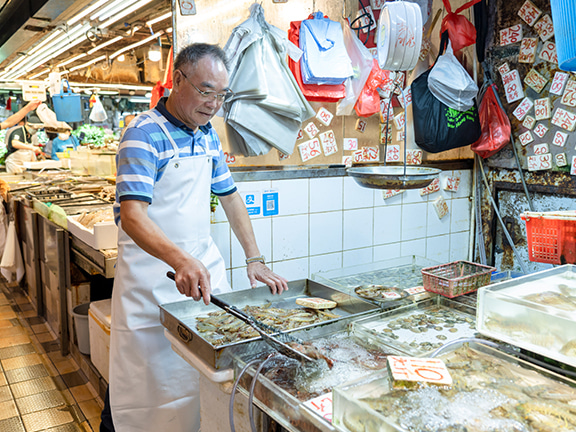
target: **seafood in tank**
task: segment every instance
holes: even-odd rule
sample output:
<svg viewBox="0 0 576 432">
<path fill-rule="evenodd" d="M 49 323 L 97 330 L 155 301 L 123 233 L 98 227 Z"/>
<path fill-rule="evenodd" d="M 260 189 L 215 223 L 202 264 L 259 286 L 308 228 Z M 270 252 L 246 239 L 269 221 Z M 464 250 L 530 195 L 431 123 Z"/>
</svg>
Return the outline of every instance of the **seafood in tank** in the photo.
<svg viewBox="0 0 576 432">
<path fill-rule="evenodd" d="M 375 432 L 389 429 L 382 429 L 382 421 L 378 422 L 378 418 L 385 418 L 387 423 L 394 426 L 394 430 L 426 432 L 491 432 L 576 431 L 576 389 L 567 384 L 568 380 L 554 379 L 536 370 L 524 367 L 512 361 L 491 354 L 484 349 L 480 350 L 464 344 L 452 352 L 439 356 L 445 363 L 452 377 L 453 385 L 441 387 L 422 385 L 414 389 L 392 389 L 385 374 L 371 383 L 359 384 L 356 390 L 357 395 L 365 388 L 366 396 L 355 399 L 346 396 L 346 389 L 336 389 L 335 400 L 335 412 L 342 409 L 336 416 L 336 423 L 342 423 L 349 432 Z M 370 407 L 377 415 L 370 414 L 365 407 Z"/>
</svg>

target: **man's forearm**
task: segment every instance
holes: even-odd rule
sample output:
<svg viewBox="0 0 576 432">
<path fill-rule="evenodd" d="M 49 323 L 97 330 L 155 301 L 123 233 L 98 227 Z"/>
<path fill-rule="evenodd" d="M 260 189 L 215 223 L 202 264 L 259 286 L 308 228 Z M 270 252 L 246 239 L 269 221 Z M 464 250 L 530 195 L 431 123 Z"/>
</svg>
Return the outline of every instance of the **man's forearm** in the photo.
<svg viewBox="0 0 576 432">
<path fill-rule="evenodd" d="M 239 193 L 236 192 L 230 195 L 221 197 L 219 198 L 227 217 L 233 231 L 240 243 L 244 251 L 247 258 L 261 255 L 257 245 L 251 222 L 245 206 Z"/>
</svg>

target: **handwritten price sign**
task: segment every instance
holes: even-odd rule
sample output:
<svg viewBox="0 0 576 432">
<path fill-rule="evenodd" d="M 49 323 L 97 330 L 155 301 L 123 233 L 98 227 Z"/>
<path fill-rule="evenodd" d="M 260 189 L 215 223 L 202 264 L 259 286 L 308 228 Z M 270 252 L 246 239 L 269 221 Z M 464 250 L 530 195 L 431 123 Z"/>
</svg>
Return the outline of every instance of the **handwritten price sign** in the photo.
<svg viewBox="0 0 576 432">
<path fill-rule="evenodd" d="M 549 154 L 536 155 L 532 156 L 528 156 L 528 170 L 531 171 L 547 170 L 552 168 L 552 155 L 548 153 Z"/>
<path fill-rule="evenodd" d="M 373 10 L 380 10 L 386 2 L 386 0 L 370 0 L 370 4 Z"/>
<path fill-rule="evenodd" d="M 304 403 L 305 406 L 321 417 L 331 422 L 332 420 L 332 409 L 333 405 L 332 398 L 332 392 L 322 395 L 305 402 Z"/>
<path fill-rule="evenodd" d="M 226 164 L 228 165 L 232 164 L 236 162 L 236 160 L 235 156 L 230 154 L 231 153 L 225 152 L 224 152 Z"/>
<path fill-rule="evenodd" d="M 400 146 L 398 145 L 389 145 L 387 146 L 386 157 L 386 162 L 400 162 L 401 158 L 400 157 Z"/>
<path fill-rule="evenodd" d="M 525 146 L 534 140 L 531 132 L 529 131 L 528 131 L 524 133 L 520 135 L 519 134 L 519 139 L 523 147 L 524 146 Z"/>
<path fill-rule="evenodd" d="M 394 123 L 397 130 L 402 130 L 404 127 L 405 123 L 405 119 L 404 112 L 401 112 L 401 113 L 394 117 Z"/>
<path fill-rule="evenodd" d="M 404 190 L 396 189 L 392 189 L 394 190 L 383 190 L 382 192 L 382 196 L 384 200 L 400 194 L 404 192 Z"/>
<path fill-rule="evenodd" d="M 399 131 L 398 133 L 397 131 L 396 137 L 397 141 L 404 141 L 404 137 L 405 135 L 404 131 Z"/>
<path fill-rule="evenodd" d="M 531 69 L 526 76 L 524 80 L 524 83 L 529 86 L 538 93 L 540 93 L 548 82 L 548 80 L 534 69 Z"/>
<path fill-rule="evenodd" d="M 571 132 L 573 131 L 576 125 L 576 114 L 574 114 L 561 108 L 557 108 L 553 116 L 552 120 L 552 124 L 562 128 Z"/>
<path fill-rule="evenodd" d="M 538 144 L 534 146 L 534 151 L 535 155 L 541 155 L 549 153 L 549 148 L 548 144 L 544 143 L 540 144 Z"/>
<path fill-rule="evenodd" d="M 526 0 L 518 12 L 518 14 L 529 26 L 533 26 L 536 22 L 542 13 L 542 11 L 533 4 L 530 0 Z"/>
<path fill-rule="evenodd" d="M 518 24 L 505 29 L 500 30 L 500 41 L 501 46 L 510 45 L 508 44 L 516 43 L 521 41 L 523 36 L 522 28 L 522 24 Z"/>
<path fill-rule="evenodd" d="M 535 116 L 536 120 L 542 120 L 551 118 L 552 109 L 550 100 L 547 96 L 546 98 L 536 99 L 534 102 L 535 112 Z"/>
<path fill-rule="evenodd" d="M 363 161 L 371 162 L 380 160 L 379 159 L 379 148 L 377 147 L 364 147 L 362 148 L 363 154 Z"/>
<path fill-rule="evenodd" d="M 545 135 L 548 130 L 548 129 L 544 124 L 540 123 L 535 127 L 534 132 L 534 134 L 541 138 Z"/>
<path fill-rule="evenodd" d="M 299 140 L 303 138 L 303 130 L 301 129 L 299 129 L 297 137 L 297 140 Z"/>
<path fill-rule="evenodd" d="M 566 135 L 568 134 L 563 132 L 557 131 L 554 136 L 552 143 L 552 144 L 560 147 L 564 147 L 566 143 L 568 135 Z"/>
<path fill-rule="evenodd" d="M 546 42 L 540 52 L 539 57 L 543 60 L 556 64 L 558 63 L 557 53 L 556 50 L 556 46 L 554 42 Z"/>
<path fill-rule="evenodd" d="M 329 126 L 334 116 L 331 112 L 326 109 L 326 108 L 322 107 L 317 113 L 316 117 L 320 122 L 326 126 Z"/>
<path fill-rule="evenodd" d="M 298 146 L 302 161 L 306 162 L 322 154 L 320 139 L 316 138 L 305 142 L 299 145 Z"/>
<path fill-rule="evenodd" d="M 502 76 L 507 102 L 510 103 L 520 100 L 524 98 L 524 94 L 518 71 L 517 70 L 513 70 Z"/>
<path fill-rule="evenodd" d="M 346 166 L 344 167 L 351 167 L 353 162 L 353 156 L 343 156 L 342 159 L 342 164 Z"/>
<path fill-rule="evenodd" d="M 567 156 L 566 158 L 566 153 L 559 153 L 555 155 L 555 162 L 558 167 L 562 167 L 568 165 Z"/>
<path fill-rule="evenodd" d="M 576 105 L 576 80 L 569 80 L 566 85 L 566 88 L 562 97 L 561 103 L 568 106 L 575 107 Z"/>
<path fill-rule="evenodd" d="M 331 155 L 338 151 L 335 136 L 332 130 L 320 133 L 320 139 L 323 149 L 325 157 Z"/>
<path fill-rule="evenodd" d="M 522 124 L 525 128 L 530 129 L 532 129 L 535 125 L 536 123 L 536 119 L 533 117 L 529 115 L 527 116 L 526 116 Z"/>
<path fill-rule="evenodd" d="M 523 38 L 521 42 L 519 57 L 519 63 L 534 63 L 536 55 L 536 51 L 538 43 L 538 38 Z"/>
<path fill-rule="evenodd" d="M 367 124 L 366 120 L 358 119 L 356 123 L 356 125 L 355 129 L 362 133 L 366 130 Z"/>
<path fill-rule="evenodd" d="M 440 190 L 440 183 L 438 178 L 435 178 L 427 187 L 420 189 L 420 195 L 423 196 L 436 192 Z"/>
<path fill-rule="evenodd" d="M 411 87 L 407 87 L 404 92 L 404 98 L 400 95 L 398 99 L 403 109 L 409 106 L 412 102 L 412 98 Z"/>
<path fill-rule="evenodd" d="M 509 64 L 506 62 L 502 64 L 502 65 L 498 67 L 498 70 L 501 76 L 509 72 L 510 72 Z"/>
<path fill-rule="evenodd" d="M 513 115 L 520 121 L 522 121 L 527 114 L 534 105 L 533 101 L 529 98 L 527 97 L 526 96 L 513 112 Z"/>
<path fill-rule="evenodd" d="M 380 103 L 381 121 L 383 123 L 384 123 L 391 117 L 393 117 L 394 113 L 391 102 L 391 99 L 381 99 Z"/>
<path fill-rule="evenodd" d="M 563 72 L 556 72 L 553 79 L 549 92 L 553 94 L 560 95 L 563 93 L 564 87 L 567 82 L 568 78 L 568 74 Z"/>
<path fill-rule="evenodd" d="M 460 177 L 455 177 L 451 176 L 446 178 L 446 181 L 443 189 L 447 191 L 453 192 L 457 192 L 460 182 Z"/>
<path fill-rule="evenodd" d="M 421 50 L 419 56 L 419 60 L 421 61 L 425 61 L 430 51 L 431 47 L 431 43 L 429 39 L 424 35 L 423 34 L 422 41 Z"/>
<path fill-rule="evenodd" d="M 392 139 L 392 127 L 391 123 L 385 123 L 380 125 L 380 133 L 381 143 L 383 144 L 387 143 L 391 143 Z"/>
<path fill-rule="evenodd" d="M 406 76 L 405 72 L 396 72 L 396 75 L 393 81 L 399 87 L 395 87 L 394 93 L 399 94 L 401 93 L 399 89 L 400 88 L 404 89 L 405 84 L 405 80 Z"/>
<path fill-rule="evenodd" d="M 309 138 L 313 138 L 318 134 L 319 130 L 313 122 L 309 122 L 305 127 L 304 130 L 308 136 Z"/>
<path fill-rule="evenodd" d="M 554 36 L 554 28 L 552 20 L 549 14 L 545 14 L 534 26 L 534 28 L 539 35 L 543 42 L 545 42 L 549 39 Z"/>
<path fill-rule="evenodd" d="M 343 145 L 343 150 L 348 151 L 353 151 L 358 149 L 358 139 L 356 138 L 344 138 Z"/>
<path fill-rule="evenodd" d="M 422 163 L 422 150 L 412 149 L 407 149 L 406 151 L 407 165 L 421 165 Z"/>
<path fill-rule="evenodd" d="M 441 195 L 440 197 L 436 198 L 432 203 L 437 213 L 439 219 L 441 219 L 448 215 L 449 211 L 448 206 L 445 200 Z"/>
<path fill-rule="evenodd" d="M 279 160 L 281 161 L 284 160 L 288 159 L 291 156 L 288 154 L 286 154 L 280 151 L 278 151 Z"/>
</svg>

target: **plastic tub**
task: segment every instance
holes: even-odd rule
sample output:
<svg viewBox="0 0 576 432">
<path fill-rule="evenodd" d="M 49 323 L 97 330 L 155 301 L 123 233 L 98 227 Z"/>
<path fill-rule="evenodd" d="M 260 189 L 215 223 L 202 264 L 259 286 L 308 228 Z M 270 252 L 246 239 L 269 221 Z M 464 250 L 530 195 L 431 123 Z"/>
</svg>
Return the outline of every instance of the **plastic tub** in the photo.
<svg viewBox="0 0 576 432">
<path fill-rule="evenodd" d="M 88 312 L 90 307 L 90 303 L 86 303 L 74 307 L 73 311 L 73 315 L 76 332 L 79 351 L 83 354 L 90 355 L 90 337 L 89 333 Z"/>
</svg>

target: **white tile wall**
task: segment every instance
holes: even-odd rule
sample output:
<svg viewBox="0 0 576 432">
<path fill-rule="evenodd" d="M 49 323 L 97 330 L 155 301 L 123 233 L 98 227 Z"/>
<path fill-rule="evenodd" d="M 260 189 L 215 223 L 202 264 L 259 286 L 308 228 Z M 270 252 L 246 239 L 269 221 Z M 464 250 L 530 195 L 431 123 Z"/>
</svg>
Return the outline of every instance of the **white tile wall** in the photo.
<svg viewBox="0 0 576 432">
<path fill-rule="evenodd" d="M 449 262 L 460 259 L 468 259 L 470 200 L 472 181 L 471 171 L 444 171 L 441 176 L 460 175 L 460 190 L 455 193 L 443 191 L 420 197 L 419 190 L 406 190 L 402 194 L 383 200 L 381 190 L 361 188 L 349 177 L 336 177 L 237 183 L 240 191 L 262 191 L 266 189 L 275 189 L 279 191 L 279 215 L 270 217 L 253 217 L 252 222 L 260 250 L 265 255 L 273 270 L 290 280 L 310 278 L 313 273 L 411 255 L 416 255 L 440 262 Z M 244 253 L 226 221 L 220 205 L 212 229 L 214 239 L 223 254 L 227 267 L 230 271 L 231 283 L 234 290 L 250 288 L 244 263 Z M 449 206 L 450 214 L 440 221 L 432 205 L 433 200 L 443 195 Z"/>
</svg>

